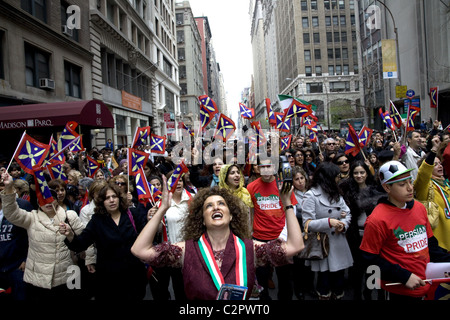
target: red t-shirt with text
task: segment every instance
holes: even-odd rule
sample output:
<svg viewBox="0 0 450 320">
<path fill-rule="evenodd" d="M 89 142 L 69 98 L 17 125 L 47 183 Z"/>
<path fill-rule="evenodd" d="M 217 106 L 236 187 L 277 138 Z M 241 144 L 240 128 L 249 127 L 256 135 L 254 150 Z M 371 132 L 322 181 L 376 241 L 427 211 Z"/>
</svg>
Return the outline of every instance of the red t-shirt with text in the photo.
<svg viewBox="0 0 450 320">
<path fill-rule="evenodd" d="M 247 189 L 250 193 L 254 208 L 253 237 L 260 240 L 273 240 L 278 238 L 285 225 L 285 214 L 283 206 L 279 196 L 279 192 L 275 178 L 271 183 L 263 182 L 260 178 L 248 184 Z M 291 201 L 294 206 L 298 203 L 293 192 L 292 192 Z"/>
<path fill-rule="evenodd" d="M 426 279 L 425 273 L 427 265 L 430 261 L 428 246 L 428 240 L 433 234 L 427 215 L 425 207 L 420 203 L 415 200 L 414 205 L 411 209 L 403 209 L 384 203 L 378 204 L 366 221 L 363 238 L 360 249 L 370 253 L 379 255 L 384 259 L 394 264 L 398 264 L 403 268 L 417 275 L 422 279 Z M 398 294 L 420 297 L 425 295 L 429 289 L 429 285 L 424 286 L 412 291 L 403 285 L 384 286 L 385 281 L 382 281 L 382 285 L 385 290 Z"/>
</svg>

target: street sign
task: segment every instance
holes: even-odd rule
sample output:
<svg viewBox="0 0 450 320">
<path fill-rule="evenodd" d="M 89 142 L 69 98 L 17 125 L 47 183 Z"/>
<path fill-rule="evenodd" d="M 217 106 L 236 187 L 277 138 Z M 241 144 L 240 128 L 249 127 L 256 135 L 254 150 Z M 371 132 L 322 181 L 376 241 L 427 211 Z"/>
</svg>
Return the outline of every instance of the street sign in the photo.
<svg viewBox="0 0 450 320">
<path fill-rule="evenodd" d="M 406 84 L 405 86 L 396 86 L 396 98 L 402 98 L 406 97 L 407 88 Z"/>
<path fill-rule="evenodd" d="M 410 89 L 408 91 L 407 89 L 406 96 L 410 98 L 411 98 L 415 96 L 415 94 L 414 90 Z"/>
</svg>

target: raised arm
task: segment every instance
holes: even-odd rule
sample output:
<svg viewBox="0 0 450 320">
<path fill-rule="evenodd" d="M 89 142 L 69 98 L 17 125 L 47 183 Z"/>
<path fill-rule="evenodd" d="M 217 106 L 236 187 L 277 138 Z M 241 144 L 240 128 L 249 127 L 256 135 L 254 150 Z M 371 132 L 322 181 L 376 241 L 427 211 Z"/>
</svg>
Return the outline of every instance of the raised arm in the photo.
<svg viewBox="0 0 450 320">
<path fill-rule="evenodd" d="M 303 250 L 304 246 L 301 230 L 294 210 L 291 203 L 291 197 L 294 187 L 292 187 L 289 192 L 284 193 L 280 192 L 280 198 L 285 209 L 287 231 L 286 252 L 286 256 L 289 257 L 293 256 L 302 250 Z M 290 207 L 287 210 L 286 207 Z"/>
<path fill-rule="evenodd" d="M 156 249 L 153 244 L 154 238 L 158 230 L 159 225 L 169 207 L 170 201 L 173 194 L 168 192 L 167 183 L 167 179 L 163 175 L 163 183 L 162 192 L 161 205 L 158 209 L 154 215 L 148 222 L 137 238 L 130 251 L 137 257 L 143 261 L 147 262 L 151 264 L 150 262 L 158 260 L 158 256 L 162 253 Z M 180 245 L 184 249 L 184 245 Z"/>
</svg>

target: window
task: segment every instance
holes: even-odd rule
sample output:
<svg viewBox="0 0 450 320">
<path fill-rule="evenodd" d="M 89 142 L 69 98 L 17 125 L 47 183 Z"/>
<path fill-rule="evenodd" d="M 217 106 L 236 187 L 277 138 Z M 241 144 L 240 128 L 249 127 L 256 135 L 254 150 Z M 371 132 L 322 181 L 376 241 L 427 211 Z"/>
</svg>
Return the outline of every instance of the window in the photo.
<svg viewBox="0 0 450 320">
<path fill-rule="evenodd" d="M 314 42 L 315 43 L 320 43 L 320 35 L 319 33 L 315 33 L 313 34 Z"/>
<path fill-rule="evenodd" d="M 47 22 L 46 17 L 47 16 L 46 9 L 46 0 L 21 0 L 21 8 L 30 14 L 34 16 L 40 20 L 44 22 Z"/>
<path fill-rule="evenodd" d="M 328 49 L 327 50 L 327 55 L 328 59 L 334 59 L 334 53 L 332 48 Z"/>
<path fill-rule="evenodd" d="M 312 17 L 312 26 L 314 27 L 318 27 L 319 25 L 319 21 L 318 17 Z"/>
<path fill-rule="evenodd" d="M 172 78 L 172 66 L 169 61 L 165 58 L 163 58 L 163 69 L 164 71 L 168 76 Z"/>
<path fill-rule="evenodd" d="M 316 66 L 315 68 L 315 72 L 316 76 L 321 76 L 322 74 L 322 67 L 320 66 Z"/>
<path fill-rule="evenodd" d="M 346 31 L 342 31 L 341 34 L 341 41 L 343 42 L 347 42 L 347 33 Z"/>
<path fill-rule="evenodd" d="M 344 16 L 340 16 L 340 24 L 341 26 L 345 26 L 346 24 L 346 17 Z"/>
<path fill-rule="evenodd" d="M 313 10 L 317 10 L 317 0 L 311 0 L 311 9 Z"/>
<path fill-rule="evenodd" d="M 341 49 L 339 48 L 335 48 L 335 59 L 341 59 Z"/>
<path fill-rule="evenodd" d="M 68 18 L 72 15 L 67 13 L 67 9 L 69 6 L 69 4 L 64 1 L 62 1 L 61 4 L 61 26 L 66 26 Z M 73 40 L 78 41 L 79 41 L 79 36 L 78 29 L 74 28 L 70 31 L 72 35 L 70 36 Z"/>
<path fill-rule="evenodd" d="M 343 65 L 343 74 L 345 75 L 349 75 L 349 65 Z"/>
<path fill-rule="evenodd" d="M 346 48 L 342 48 L 342 58 L 344 59 L 348 59 L 348 49 Z"/>
<path fill-rule="evenodd" d="M 327 43 L 332 43 L 333 41 L 332 32 L 328 32 L 326 33 Z"/>
<path fill-rule="evenodd" d="M 314 56 L 316 60 L 320 60 L 321 58 L 321 50 L 319 49 L 314 49 Z"/>
<path fill-rule="evenodd" d="M 306 76 L 312 76 L 312 67 L 310 66 L 306 66 L 305 68 L 305 72 Z"/>
<path fill-rule="evenodd" d="M 333 65 L 329 65 L 328 67 L 328 71 L 329 75 L 334 75 L 334 66 Z"/>
<path fill-rule="evenodd" d="M 330 0 L 324 0 L 324 8 L 328 10 L 330 9 Z"/>
<path fill-rule="evenodd" d="M 337 26 L 338 24 L 338 16 L 333 16 L 333 25 Z"/>
<path fill-rule="evenodd" d="M 340 42 L 340 36 L 339 32 L 334 32 L 334 42 Z"/>
<path fill-rule="evenodd" d="M 355 15 L 352 15 L 350 16 L 351 20 L 351 25 L 355 25 L 356 21 L 355 20 Z"/>
<path fill-rule="evenodd" d="M 305 44 L 309 44 L 310 42 L 310 37 L 309 33 L 303 33 L 303 43 Z"/>
<path fill-rule="evenodd" d="M 303 17 L 302 20 L 302 27 L 307 28 L 309 27 L 308 17 Z"/>
<path fill-rule="evenodd" d="M 304 53 L 304 57 L 305 61 L 310 61 L 311 59 L 311 51 L 309 50 L 305 50 Z"/>
<path fill-rule="evenodd" d="M 325 25 L 327 26 L 331 26 L 331 17 L 329 16 L 325 16 Z"/>
<path fill-rule="evenodd" d="M 50 70 L 49 66 L 50 54 L 32 46 L 28 44 L 25 44 L 25 67 L 26 85 L 30 86 L 39 87 L 39 79 L 44 78 L 50 78 Z"/>
<path fill-rule="evenodd" d="M 307 2 L 306 0 L 302 0 L 301 3 L 301 9 L 302 11 L 306 11 L 308 10 L 307 6 Z"/>
<path fill-rule="evenodd" d="M 341 81 L 339 82 L 330 82 L 329 86 L 330 88 L 330 92 L 339 92 L 350 91 L 350 82 L 348 81 Z"/>
<path fill-rule="evenodd" d="M 345 4 L 344 0 L 339 0 L 339 9 L 345 9 Z"/>
<path fill-rule="evenodd" d="M 342 66 L 340 65 L 336 65 L 336 75 L 341 75 L 342 73 Z"/>
<path fill-rule="evenodd" d="M 64 62 L 65 82 L 65 95 L 70 96 L 78 98 L 82 98 L 81 89 L 81 67 L 75 65 L 68 62 Z"/>
<path fill-rule="evenodd" d="M 323 91 L 323 84 L 321 83 L 308 83 L 306 84 L 307 88 L 307 92 L 308 94 L 313 93 L 322 93 Z"/>
</svg>

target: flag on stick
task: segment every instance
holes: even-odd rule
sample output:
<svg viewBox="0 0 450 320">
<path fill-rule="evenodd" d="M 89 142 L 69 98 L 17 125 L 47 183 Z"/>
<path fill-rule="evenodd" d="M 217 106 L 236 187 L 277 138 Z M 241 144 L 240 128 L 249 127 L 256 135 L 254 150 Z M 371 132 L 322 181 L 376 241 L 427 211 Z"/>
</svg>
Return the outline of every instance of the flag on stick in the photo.
<svg viewBox="0 0 450 320">
<path fill-rule="evenodd" d="M 166 137 L 164 136 L 160 136 L 152 134 L 151 136 L 150 143 L 150 149 L 152 153 L 163 154 L 165 153 Z"/>
<path fill-rule="evenodd" d="M 290 147 L 292 136 L 293 135 L 289 135 L 280 138 L 281 140 L 280 146 L 282 151 L 285 150 L 289 149 Z"/>
<path fill-rule="evenodd" d="M 35 190 L 39 206 L 43 206 L 47 204 L 51 203 L 55 200 L 53 197 L 44 175 L 44 169 L 39 166 L 34 166 L 33 169 L 33 173 L 36 189 L 37 190 Z"/>
<path fill-rule="evenodd" d="M 362 129 L 360 131 L 358 136 L 361 143 L 364 148 L 370 140 L 371 136 L 373 132 L 373 130 L 369 128 L 364 125 Z"/>
<path fill-rule="evenodd" d="M 224 142 L 233 134 L 236 128 L 236 127 L 233 121 L 228 117 L 222 114 L 220 114 L 219 121 L 218 119 L 217 124 L 214 136 L 216 137 L 220 137 Z"/>
<path fill-rule="evenodd" d="M 24 132 L 13 157 L 25 172 L 32 174 L 34 173 L 33 167 L 37 166 L 41 166 L 47 155 L 49 151 L 50 146 L 40 142 L 34 139 L 30 136 Z"/>
<path fill-rule="evenodd" d="M 430 108 L 437 108 L 438 106 L 438 101 L 439 87 L 432 87 L 434 88 L 430 88 Z"/>
<path fill-rule="evenodd" d="M 177 186 L 179 180 L 183 175 L 189 171 L 187 167 L 184 163 L 183 160 L 177 167 L 170 177 L 169 178 L 167 182 L 167 184 L 169 191 L 173 193 L 175 190 Z"/>
<path fill-rule="evenodd" d="M 95 174 L 100 167 L 99 166 L 98 162 L 92 158 L 90 156 L 86 155 L 87 165 L 87 173 L 88 177 L 93 178 Z"/>
<path fill-rule="evenodd" d="M 348 123 L 349 129 L 346 142 L 346 147 L 344 153 L 347 154 L 351 154 L 355 156 L 360 152 L 362 147 L 360 142 L 358 136 L 353 128 L 350 123 Z"/>
<path fill-rule="evenodd" d="M 255 112 L 254 108 L 249 108 L 242 103 L 239 103 L 241 117 L 246 119 L 250 119 L 254 118 L 255 114 Z"/>
<path fill-rule="evenodd" d="M 402 125 L 402 119 L 400 114 L 397 110 L 393 102 L 390 100 L 389 114 L 392 121 L 396 128 L 400 129 Z"/>
<path fill-rule="evenodd" d="M 150 126 L 145 126 L 147 127 L 140 127 L 136 128 L 135 134 L 134 136 L 133 143 L 131 147 L 132 148 L 134 149 L 140 146 L 145 145 L 147 144 L 147 140 L 150 135 Z"/>
<path fill-rule="evenodd" d="M 130 148 L 128 148 L 127 156 L 128 160 L 128 176 L 132 176 L 136 175 L 140 167 L 144 168 L 149 158 L 150 154 L 145 152 Z"/>
<path fill-rule="evenodd" d="M 268 115 L 268 119 L 269 125 L 274 126 L 276 126 L 277 122 L 276 121 L 275 115 L 273 111 L 271 106 L 271 102 L 269 98 L 266 98 L 265 100 L 267 113 Z"/>
</svg>

